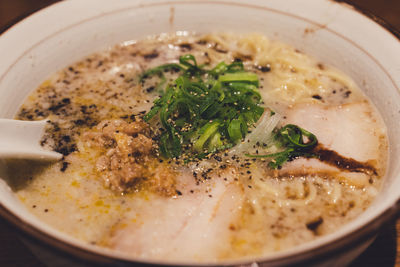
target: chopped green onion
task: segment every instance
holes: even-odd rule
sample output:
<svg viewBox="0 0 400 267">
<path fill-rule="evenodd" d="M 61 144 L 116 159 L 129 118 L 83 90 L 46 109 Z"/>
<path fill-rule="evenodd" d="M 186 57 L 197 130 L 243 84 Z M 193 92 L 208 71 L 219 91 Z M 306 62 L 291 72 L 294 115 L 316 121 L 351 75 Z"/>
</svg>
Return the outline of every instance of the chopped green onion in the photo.
<svg viewBox="0 0 400 267">
<path fill-rule="evenodd" d="M 254 73 L 245 71 L 242 62 L 235 62 L 228 64 L 221 62 L 208 71 L 203 65 L 198 65 L 196 59 L 193 55 L 188 54 L 179 57 L 179 64 L 166 64 L 147 70 L 140 76 L 139 81 L 144 83 L 146 79 L 154 76 L 159 78 L 158 88 L 163 90 L 160 98 L 155 100 L 152 109 L 143 117 L 146 122 L 154 118 L 157 114 L 163 128 L 159 140 L 159 150 L 164 157 L 171 158 L 177 158 L 183 154 L 200 159 L 205 157 L 208 153 L 212 153 L 233 147 L 246 137 L 249 128 L 260 119 L 264 112 L 264 108 L 260 106 L 261 96 L 258 90 L 259 83 L 258 76 Z M 315 157 L 312 151 L 318 143 L 317 138 L 311 133 L 293 124 L 289 124 L 279 129 L 275 128 L 279 119 L 270 111 L 269 116 L 265 115 L 259 126 L 264 129 L 255 128 L 252 137 L 236 148 L 237 152 L 245 153 L 249 146 L 253 146 L 258 140 L 273 146 L 279 152 L 261 155 L 244 154 L 247 156 L 257 158 L 272 158 L 268 164 L 272 169 L 281 168 L 284 163 L 298 157 Z M 163 73 L 169 70 L 180 72 L 180 76 L 174 81 L 166 85 L 166 79 Z"/>
<path fill-rule="evenodd" d="M 229 136 L 235 143 L 242 138 L 241 127 L 241 122 L 237 119 L 235 119 L 231 121 L 228 127 L 228 132 Z"/>
<path fill-rule="evenodd" d="M 184 55 L 179 58 L 179 64 L 165 64 L 146 71 L 140 77 L 140 81 L 145 83 L 145 79 L 152 77 L 159 77 L 161 86 L 165 87 L 164 92 L 159 99 L 155 100 L 152 108 L 144 117 L 144 121 L 149 121 L 157 115 L 164 130 L 161 134 L 159 145 L 161 153 L 167 158 L 178 157 L 183 154 L 189 154 L 195 157 L 202 157 L 205 152 L 214 152 L 231 147 L 245 137 L 249 126 L 256 122 L 261 116 L 264 110 L 260 105 L 261 97 L 258 91 L 258 78 L 256 74 L 244 71 L 243 62 L 235 62 L 228 64 L 221 62 L 208 71 L 203 65 L 198 65 L 196 59 L 193 55 Z M 170 69 L 180 71 L 180 75 L 175 81 L 164 86 L 164 72 Z"/>
<path fill-rule="evenodd" d="M 251 83 L 257 86 L 258 86 L 258 77 L 255 73 L 245 72 L 237 72 L 235 73 L 226 73 L 222 75 L 220 75 L 218 79 L 219 81 L 224 83 L 231 82 L 246 82 Z"/>
<path fill-rule="evenodd" d="M 214 122 L 208 123 L 201 128 L 200 133 L 201 134 L 199 138 L 194 144 L 194 149 L 198 152 L 202 152 L 205 144 L 210 138 L 217 133 L 220 123 L 216 121 Z"/>
<path fill-rule="evenodd" d="M 282 151 L 276 153 L 261 155 L 254 155 L 246 154 L 246 156 L 256 158 L 273 158 L 268 164 L 270 168 L 277 169 L 281 168 L 284 163 L 292 160 L 299 157 L 314 157 L 318 156 L 311 151 L 318 145 L 318 141 L 315 135 L 304 129 L 298 126 L 291 124 L 287 124 L 281 128 L 276 130 L 274 137 L 275 141 L 274 145 L 282 149 Z M 307 142 L 303 142 L 305 138 L 308 138 Z"/>
</svg>

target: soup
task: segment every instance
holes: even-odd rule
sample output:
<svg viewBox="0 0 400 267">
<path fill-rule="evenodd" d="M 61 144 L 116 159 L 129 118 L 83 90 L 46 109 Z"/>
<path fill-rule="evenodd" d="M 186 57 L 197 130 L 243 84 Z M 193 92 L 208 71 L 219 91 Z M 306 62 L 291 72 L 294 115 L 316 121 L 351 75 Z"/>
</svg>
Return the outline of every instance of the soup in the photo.
<svg viewBox="0 0 400 267">
<path fill-rule="evenodd" d="M 43 146 L 64 154 L 62 161 L 50 165 L 27 162 L 9 162 L 11 177 L 9 183 L 29 210 L 46 223 L 84 242 L 125 252 L 139 259 L 165 259 L 197 262 L 256 257 L 287 249 L 331 233 L 363 212 L 378 194 L 386 168 L 387 146 L 386 128 L 374 107 L 352 80 L 341 72 L 314 59 L 291 47 L 258 34 L 214 34 L 200 35 L 182 33 L 175 35 L 162 35 L 138 41 L 130 41 L 89 56 L 51 76 L 30 95 L 20 109 L 15 118 L 25 120 L 49 119 L 49 125 L 41 142 Z"/>
</svg>

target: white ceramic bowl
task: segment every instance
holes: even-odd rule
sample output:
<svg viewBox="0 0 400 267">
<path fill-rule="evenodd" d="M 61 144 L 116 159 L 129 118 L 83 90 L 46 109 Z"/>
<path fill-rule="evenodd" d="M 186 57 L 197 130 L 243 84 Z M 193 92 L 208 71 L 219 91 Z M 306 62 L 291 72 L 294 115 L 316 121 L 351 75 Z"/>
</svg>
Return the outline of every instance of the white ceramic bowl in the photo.
<svg viewBox="0 0 400 267">
<path fill-rule="evenodd" d="M 254 0 L 250 1 L 230 0 L 209 1 L 125 0 L 67 0 L 51 6 L 36 13 L 14 26 L 0 36 L 0 49 L 2 56 L 0 67 L 0 117 L 12 118 L 25 97 L 52 73 L 89 54 L 123 41 L 142 38 L 150 34 L 180 31 L 208 32 L 213 31 L 260 32 L 272 38 L 288 43 L 328 64 L 335 66 L 351 76 L 373 102 L 381 113 L 388 128 L 390 147 L 389 166 L 382 191 L 369 209 L 349 224 L 345 225 L 336 232 L 292 249 L 254 260 L 260 264 L 276 265 L 289 264 L 325 264 L 342 266 L 357 256 L 371 241 L 378 228 L 397 212 L 400 193 L 400 125 L 400 41 L 386 29 L 347 5 L 325 0 Z M 84 244 L 46 225 L 29 213 L 16 197 L 4 181 L 0 179 L 0 214 L 29 235 L 41 240 L 41 244 L 47 244 L 68 254 L 98 262 L 121 264 L 137 262 L 128 255 Z M 245 264 L 250 262 L 223 262 L 223 264 Z M 5 175 L 4 166 L 0 166 L 0 177 Z M 160 264 L 178 264 L 166 260 Z"/>
</svg>

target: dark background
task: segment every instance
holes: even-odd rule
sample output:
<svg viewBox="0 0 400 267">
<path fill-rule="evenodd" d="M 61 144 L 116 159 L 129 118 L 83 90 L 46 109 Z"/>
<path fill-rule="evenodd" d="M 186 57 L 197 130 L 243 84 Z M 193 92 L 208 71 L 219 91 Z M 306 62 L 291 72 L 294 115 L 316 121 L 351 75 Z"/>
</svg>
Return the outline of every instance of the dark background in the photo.
<svg viewBox="0 0 400 267">
<path fill-rule="evenodd" d="M 400 222 L 400 218 L 397 222 L 393 222 L 384 227 L 376 240 L 350 267 L 372 266 L 387 267 L 397 266 L 400 267 L 400 246 L 399 242 Z M 45 266 L 26 247 L 18 238 L 13 228 L 9 226 L 6 222 L 0 219 L 0 266 L 4 267 L 19 266 Z M 41 8 L 58 1 L 59 0 L 0 0 L 0 30 L 5 28 L 16 22 L 25 16 Z M 400 30 L 400 0 L 346 0 L 342 2 L 352 3 L 358 7 L 383 19 L 395 29 Z"/>
<path fill-rule="evenodd" d="M 339 1 L 352 3 L 361 8 L 373 14 L 385 19 L 388 23 L 400 30 L 400 0 L 339 0 Z M 55 2 L 58 2 L 58 0 L 0 0 L 0 27 L 10 22 L 19 17 L 30 13 L 33 11 L 44 7 Z"/>
</svg>

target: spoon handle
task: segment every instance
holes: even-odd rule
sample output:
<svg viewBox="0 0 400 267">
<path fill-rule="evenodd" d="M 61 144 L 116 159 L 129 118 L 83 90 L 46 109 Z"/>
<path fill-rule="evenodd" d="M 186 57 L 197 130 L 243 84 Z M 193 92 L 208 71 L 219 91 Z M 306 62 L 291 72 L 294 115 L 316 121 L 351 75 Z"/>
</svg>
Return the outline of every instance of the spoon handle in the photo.
<svg viewBox="0 0 400 267">
<path fill-rule="evenodd" d="M 20 158 L 42 160 L 58 160 L 62 158 L 62 154 L 52 151 L 45 150 L 40 144 L 40 141 L 43 135 L 45 126 L 48 120 L 36 121 L 26 121 L 7 119 L 0 119 L 0 158 Z"/>
</svg>

